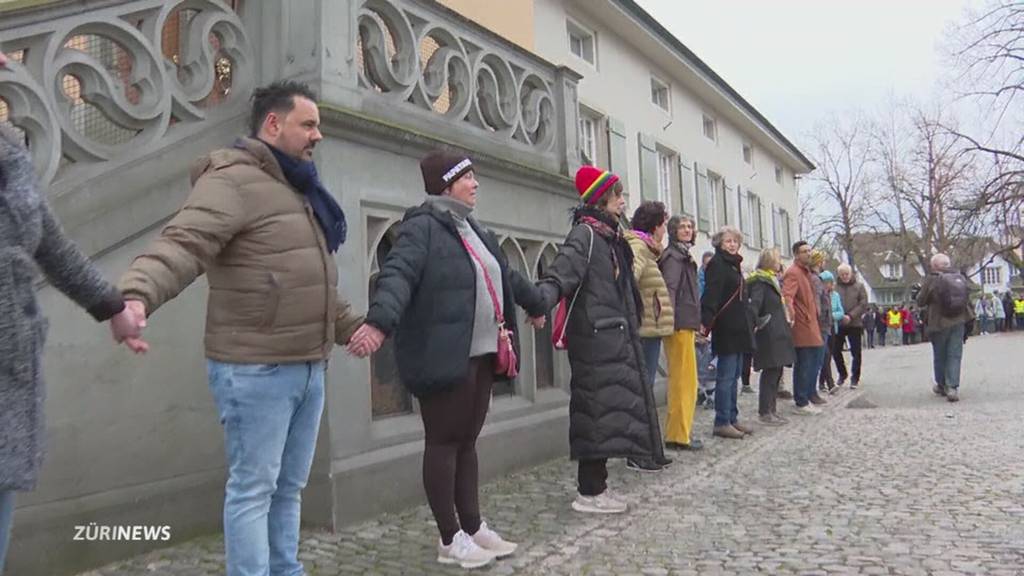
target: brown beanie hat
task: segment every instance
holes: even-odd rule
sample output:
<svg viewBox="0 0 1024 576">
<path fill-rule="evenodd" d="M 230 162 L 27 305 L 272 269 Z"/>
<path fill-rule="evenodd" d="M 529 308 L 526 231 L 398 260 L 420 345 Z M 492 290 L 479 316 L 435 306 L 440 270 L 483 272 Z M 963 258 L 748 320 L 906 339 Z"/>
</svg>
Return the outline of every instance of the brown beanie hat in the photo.
<svg viewBox="0 0 1024 576">
<path fill-rule="evenodd" d="M 473 169 L 472 161 L 464 155 L 456 154 L 441 150 L 434 150 L 421 160 L 420 164 L 425 190 L 430 195 L 439 195 L 455 181 L 467 172 Z"/>
</svg>

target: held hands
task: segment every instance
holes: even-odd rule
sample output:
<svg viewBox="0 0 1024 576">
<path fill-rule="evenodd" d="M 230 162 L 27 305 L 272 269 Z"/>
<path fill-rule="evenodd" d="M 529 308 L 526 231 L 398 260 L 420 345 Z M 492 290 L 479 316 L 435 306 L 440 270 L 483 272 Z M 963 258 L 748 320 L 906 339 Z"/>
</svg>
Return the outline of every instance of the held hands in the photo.
<svg viewBox="0 0 1024 576">
<path fill-rule="evenodd" d="M 851 319 L 849 315 L 844 315 L 841 320 L 841 325 L 847 325 L 850 323 Z"/>
<path fill-rule="evenodd" d="M 124 309 L 110 319 L 110 327 L 113 339 L 118 343 L 123 343 L 136 354 L 145 354 L 150 346 L 141 337 L 143 330 L 147 325 L 145 305 L 141 301 L 133 300 L 126 300 Z"/>
<path fill-rule="evenodd" d="M 363 324 L 357 330 L 348 342 L 347 351 L 354 356 L 361 358 L 365 357 L 377 351 L 380 347 L 385 339 L 385 334 L 375 327 L 367 324 Z"/>
<path fill-rule="evenodd" d="M 528 321 L 535 330 L 543 329 L 546 323 L 546 317 L 542 316 L 530 318 L 529 317 Z"/>
</svg>

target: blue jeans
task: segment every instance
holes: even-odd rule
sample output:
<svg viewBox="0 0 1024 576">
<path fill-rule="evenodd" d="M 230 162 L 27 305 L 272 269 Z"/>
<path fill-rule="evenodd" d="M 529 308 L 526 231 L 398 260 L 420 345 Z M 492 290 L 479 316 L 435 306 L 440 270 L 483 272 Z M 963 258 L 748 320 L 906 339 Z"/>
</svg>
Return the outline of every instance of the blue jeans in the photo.
<svg viewBox="0 0 1024 576">
<path fill-rule="evenodd" d="M 737 382 L 740 377 L 743 354 L 730 354 L 728 355 L 719 355 L 716 376 L 716 383 L 714 400 L 716 413 L 714 423 L 715 427 L 730 425 L 736 423 L 738 419 L 737 396 Z"/>
<path fill-rule="evenodd" d="M 658 337 L 650 338 L 644 337 L 640 339 L 644 354 L 645 370 L 645 378 L 649 387 L 653 388 L 657 374 L 662 343 L 662 338 Z"/>
<path fill-rule="evenodd" d="M 936 383 L 949 389 L 959 389 L 961 365 L 963 351 L 964 324 L 958 324 L 949 328 L 936 332 L 931 333 L 930 337 L 933 350 L 933 359 L 934 377 Z"/>
<path fill-rule="evenodd" d="M 224 507 L 224 533 L 228 576 L 300 576 L 306 573 L 297 558 L 300 521 L 301 491 L 306 485 L 312 464 L 324 401 L 324 362 L 285 364 L 231 364 L 208 360 L 209 382 L 224 429 L 226 454 L 229 468 Z"/>
<path fill-rule="evenodd" d="M 793 379 L 793 391 L 795 404 L 800 407 L 806 406 L 815 392 L 822 358 L 824 358 L 825 346 L 818 347 L 795 347 L 796 357 Z"/>
<path fill-rule="evenodd" d="M 0 490 L 0 574 L 2 574 L 13 521 L 13 515 L 15 504 L 15 492 L 12 490 Z"/>
</svg>

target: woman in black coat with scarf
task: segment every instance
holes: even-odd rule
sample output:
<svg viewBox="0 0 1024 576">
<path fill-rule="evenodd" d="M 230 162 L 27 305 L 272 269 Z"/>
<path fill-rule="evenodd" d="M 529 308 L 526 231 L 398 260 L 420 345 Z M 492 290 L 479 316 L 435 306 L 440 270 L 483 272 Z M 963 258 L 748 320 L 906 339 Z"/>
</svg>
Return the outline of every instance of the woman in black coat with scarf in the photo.
<svg viewBox="0 0 1024 576">
<path fill-rule="evenodd" d="M 782 292 L 777 275 L 781 267 L 781 261 L 778 249 L 770 248 L 761 252 L 756 271 L 747 278 L 748 303 L 752 316 L 760 322 L 767 318 L 767 324 L 755 331 L 756 348 L 753 357 L 753 367 L 761 373 L 759 385 L 759 420 L 763 425 L 775 426 L 787 423 L 786 419 L 778 415 L 776 408 L 777 391 L 783 368 L 795 364 L 795 351 L 790 324 L 782 297 Z"/>
<path fill-rule="evenodd" d="M 660 466 L 669 463 L 664 454 L 653 390 L 645 384 L 643 357 L 638 332 L 641 315 L 641 301 L 632 268 L 632 252 L 617 224 L 625 204 L 619 179 L 615 174 L 585 165 L 576 175 L 576 184 L 582 203 L 574 212 L 573 227 L 552 263 L 542 276 L 539 284 L 547 304 L 552 306 L 562 297 L 574 302 L 565 327 L 568 355 L 571 367 L 570 434 L 570 458 L 578 461 L 578 494 L 572 505 L 574 510 L 587 513 L 622 513 L 627 505 L 606 493 L 607 459 L 615 458 L 651 459 Z"/>
<path fill-rule="evenodd" d="M 702 332 L 711 334 L 713 350 L 718 357 L 716 378 L 714 436 L 734 439 L 740 439 L 753 432 L 752 428 L 738 422 L 737 393 L 737 381 L 740 376 L 744 354 L 753 352 L 752 324 L 746 304 L 745 284 L 741 269 L 742 257 L 739 253 L 743 233 L 732 227 L 726 226 L 713 236 L 712 243 L 715 248 L 715 254 L 709 262 L 705 272 L 705 288 L 701 301 L 701 314 Z"/>
<path fill-rule="evenodd" d="M 508 373 L 496 374 L 499 333 L 502 322 L 515 327 L 515 304 L 528 311 L 534 325 L 539 326 L 546 310 L 538 290 L 509 266 L 495 236 L 472 217 L 478 185 L 470 158 L 437 150 L 422 159 L 421 169 L 428 198 L 422 205 L 407 210 L 397 240 L 382 265 L 363 326 L 352 337 L 348 350 L 361 357 L 376 350 L 386 335 L 395 334 L 396 359 L 401 382 L 419 400 L 425 435 L 422 482 L 441 537 L 438 547 L 438 562 L 472 569 L 513 553 L 518 546 L 501 538 L 481 519 L 478 496 L 478 463 L 475 443 L 489 407 L 494 380 L 508 380 Z M 511 339 L 515 351 L 519 350 L 518 338 L 513 331 Z"/>
</svg>

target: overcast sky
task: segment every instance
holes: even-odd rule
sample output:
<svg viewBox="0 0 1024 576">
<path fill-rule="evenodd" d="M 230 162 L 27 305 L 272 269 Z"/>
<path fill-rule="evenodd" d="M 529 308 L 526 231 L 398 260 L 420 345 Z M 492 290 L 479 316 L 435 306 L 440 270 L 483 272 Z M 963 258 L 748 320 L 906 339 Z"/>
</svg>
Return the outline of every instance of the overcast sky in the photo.
<svg viewBox="0 0 1024 576">
<path fill-rule="evenodd" d="M 937 48 L 949 23 L 960 19 L 970 0 L 636 0 L 644 8 L 711 67 L 798 146 L 817 121 L 832 111 L 842 112 L 855 108 L 874 110 L 892 96 L 912 95 L 929 100 L 942 70 L 942 56 Z"/>
</svg>

